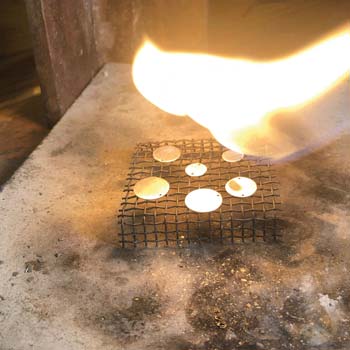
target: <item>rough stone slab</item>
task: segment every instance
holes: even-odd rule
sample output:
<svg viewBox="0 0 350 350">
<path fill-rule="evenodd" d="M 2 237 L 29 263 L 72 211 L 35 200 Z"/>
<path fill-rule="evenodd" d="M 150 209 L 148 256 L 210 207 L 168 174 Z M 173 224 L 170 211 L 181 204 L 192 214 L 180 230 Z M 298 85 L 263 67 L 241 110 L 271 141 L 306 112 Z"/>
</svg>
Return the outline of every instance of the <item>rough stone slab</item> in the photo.
<svg viewBox="0 0 350 350">
<path fill-rule="evenodd" d="M 32 34 L 36 65 L 43 96 L 45 100 L 48 113 L 48 122 L 53 125 L 59 120 L 93 78 L 102 65 L 96 46 L 94 34 L 92 4 L 89 0 L 62 1 L 40 0 L 26 0 L 29 24 Z"/>
<path fill-rule="evenodd" d="M 285 213 L 283 222 L 285 242 L 277 245 L 246 245 L 229 248 L 210 246 L 195 249 L 126 251 L 117 247 L 116 216 L 130 157 L 136 142 L 190 137 L 199 138 L 209 136 L 207 132 L 187 118 L 170 117 L 143 99 L 132 86 L 129 65 L 107 64 L 71 108 L 0 193 L 0 348 L 21 350 L 144 349 L 251 349 L 258 348 L 293 349 L 349 348 L 350 281 L 349 277 L 350 259 L 350 161 L 348 157 L 350 137 L 345 134 L 323 149 L 292 163 L 279 166 Z"/>
</svg>

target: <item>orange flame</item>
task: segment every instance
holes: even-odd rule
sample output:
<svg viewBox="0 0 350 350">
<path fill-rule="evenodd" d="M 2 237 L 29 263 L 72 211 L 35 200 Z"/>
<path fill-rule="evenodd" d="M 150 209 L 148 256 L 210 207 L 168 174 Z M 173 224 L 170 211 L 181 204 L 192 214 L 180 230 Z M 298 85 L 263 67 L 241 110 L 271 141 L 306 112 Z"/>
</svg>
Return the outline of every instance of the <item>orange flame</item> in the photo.
<svg viewBox="0 0 350 350">
<path fill-rule="evenodd" d="M 268 117 L 282 110 L 286 112 L 290 109 L 304 105 L 329 90 L 350 72 L 350 30 L 344 29 L 312 46 L 293 55 L 280 60 L 264 62 L 222 57 L 205 54 L 162 51 L 149 41 L 145 42 L 137 53 L 133 65 L 133 80 L 140 93 L 151 102 L 168 113 L 182 116 L 187 115 L 203 126 L 209 129 L 217 140 L 227 147 L 242 152 L 247 152 L 247 143 L 252 144 L 252 139 L 259 137 L 264 139 L 272 137 Z"/>
</svg>

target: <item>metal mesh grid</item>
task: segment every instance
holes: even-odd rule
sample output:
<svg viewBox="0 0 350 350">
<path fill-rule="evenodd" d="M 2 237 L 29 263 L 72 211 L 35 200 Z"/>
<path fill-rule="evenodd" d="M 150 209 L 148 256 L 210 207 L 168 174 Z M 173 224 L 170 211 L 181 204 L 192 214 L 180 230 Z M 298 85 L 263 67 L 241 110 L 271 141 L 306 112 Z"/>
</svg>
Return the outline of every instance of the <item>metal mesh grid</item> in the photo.
<svg viewBox="0 0 350 350">
<path fill-rule="evenodd" d="M 120 227 L 119 238 L 122 247 L 149 247 L 172 246 L 182 247 L 201 242 L 212 242 L 226 244 L 231 244 L 250 241 L 254 242 L 275 240 L 279 237 L 278 226 L 278 214 L 280 207 L 279 185 L 275 172 L 268 159 L 257 158 L 245 156 L 243 160 L 233 163 L 225 162 L 221 156 L 226 149 L 213 139 L 204 140 L 189 140 L 167 141 L 138 144 L 133 156 L 119 211 L 118 222 Z M 187 208 L 184 201 L 187 193 L 199 188 L 211 188 L 221 193 L 223 200 L 221 207 L 212 213 L 196 213 Z M 170 184 L 170 189 L 167 195 L 157 200 L 149 201 L 138 198 L 133 192 L 133 188 L 136 182 L 148 176 L 157 176 L 166 179 Z M 225 185 L 227 181 L 236 176 L 244 176 L 253 179 L 257 184 L 258 189 L 253 196 L 244 198 L 231 197 L 225 190 Z M 171 163 L 161 163 L 154 160 L 152 154 L 154 149 L 165 145 L 173 145 L 179 147 L 182 152 L 180 159 Z M 198 177 L 191 177 L 185 174 L 185 167 L 190 163 L 200 162 L 206 165 L 208 169 L 205 175 Z"/>
</svg>

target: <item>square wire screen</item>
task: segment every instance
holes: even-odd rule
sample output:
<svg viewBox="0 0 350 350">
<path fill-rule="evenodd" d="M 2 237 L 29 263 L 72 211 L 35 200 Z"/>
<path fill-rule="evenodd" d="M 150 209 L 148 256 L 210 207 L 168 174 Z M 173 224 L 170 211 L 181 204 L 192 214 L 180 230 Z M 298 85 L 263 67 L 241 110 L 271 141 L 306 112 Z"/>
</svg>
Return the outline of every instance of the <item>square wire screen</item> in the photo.
<svg viewBox="0 0 350 350">
<path fill-rule="evenodd" d="M 279 239 L 278 218 L 280 207 L 279 183 L 275 171 L 267 158 L 258 158 L 246 155 L 242 160 L 230 163 L 223 160 L 222 153 L 227 149 L 211 138 L 204 140 L 184 140 L 143 143 L 138 144 L 132 159 L 124 190 L 118 216 L 119 232 L 119 240 L 122 247 L 162 247 L 167 246 L 182 247 L 203 242 L 230 244 L 246 242 L 273 241 Z M 222 194 L 223 203 L 217 210 L 207 213 L 197 213 L 187 208 L 185 204 L 185 198 L 188 193 L 199 188 L 210 188 Z M 156 200 L 146 200 L 138 198 L 133 191 L 136 182 L 151 175 L 163 178 L 169 182 L 170 188 L 166 195 Z M 257 190 L 252 196 L 241 198 L 234 197 L 225 191 L 225 184 L 231 179 L 238 176 L 247 177 L 255 181 L 257 185 Z M 176 161 L 169 163 L 158 162 L 153 157 L 153 151 L 157 148 L 166 145 L 172 145 L 181 149 L 181 157 Z M 198 162 L 205 164 L 208 170 L 204 175 L 197 177 L 188 176 L 185 172 L 186 165 Z"/>
</svg>

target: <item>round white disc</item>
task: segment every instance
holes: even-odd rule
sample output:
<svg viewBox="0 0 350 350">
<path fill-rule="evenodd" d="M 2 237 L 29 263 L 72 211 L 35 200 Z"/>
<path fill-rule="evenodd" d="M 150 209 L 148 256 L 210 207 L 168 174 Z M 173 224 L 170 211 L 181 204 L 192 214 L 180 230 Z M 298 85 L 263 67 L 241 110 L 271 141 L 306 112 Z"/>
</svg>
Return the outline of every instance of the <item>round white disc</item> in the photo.
<svg viewBox="0 0 350 350">
<path fill-rule="evenodd" d="M 190 209 L 196 212 L 203 213 L 207 212 L 211 212 L 217 209 L 221 206 L 222 202 L 222 198 L 221 194 L 214 190 L 210 189 L 198 189 L 191 192 L 186 196 L 185 201 L 186 206 Z"/>
<path fill-rule="evenodd" d="M 193 177 L 200 176 L 204 175 L 206 173 L 207 169 L 207 168 L 204 164 L 200 163 L 193 163 L 186 166 L 185 170 L 186 174 Z"/>
<path fill-rule="evenodd" d="M 245 177 L 235 177 L 227 182 L 225 186 L 226 191 L 231 195 L 235 197 L 248 197 L 252 195 L 256 192 L 257 188 L 257 185 L 255 181 L 249 178 Z"/>
<path fill-rule="evenodd" d="M 172 162 L 176 160 L 180 157 L 181 153 L 180 149 L 174 146 L 172 146 L 166 145 L 168 146 L 163 146 L 158 148 L 154 150 L 153 155 L 154 159 L 160 162 Z"/>
<path fill-rule="evenodd" d="M 232 150 L 228 150 L 222 153 L 222 159 L 227 162 L 237 162 L 243 159 L 244 155 L 244 154 L 237 152 L 236 152 Z"/>
<path fill-rule="evenodd" d="M 168 193 L 170 186 L 168 182 L 164 179 L 157 177 L 147 177 L 137 182 L 134 187 L 134 192 L 137 197 L 147 200 L 154 200 L 162 197 Z"/>
</svg>

